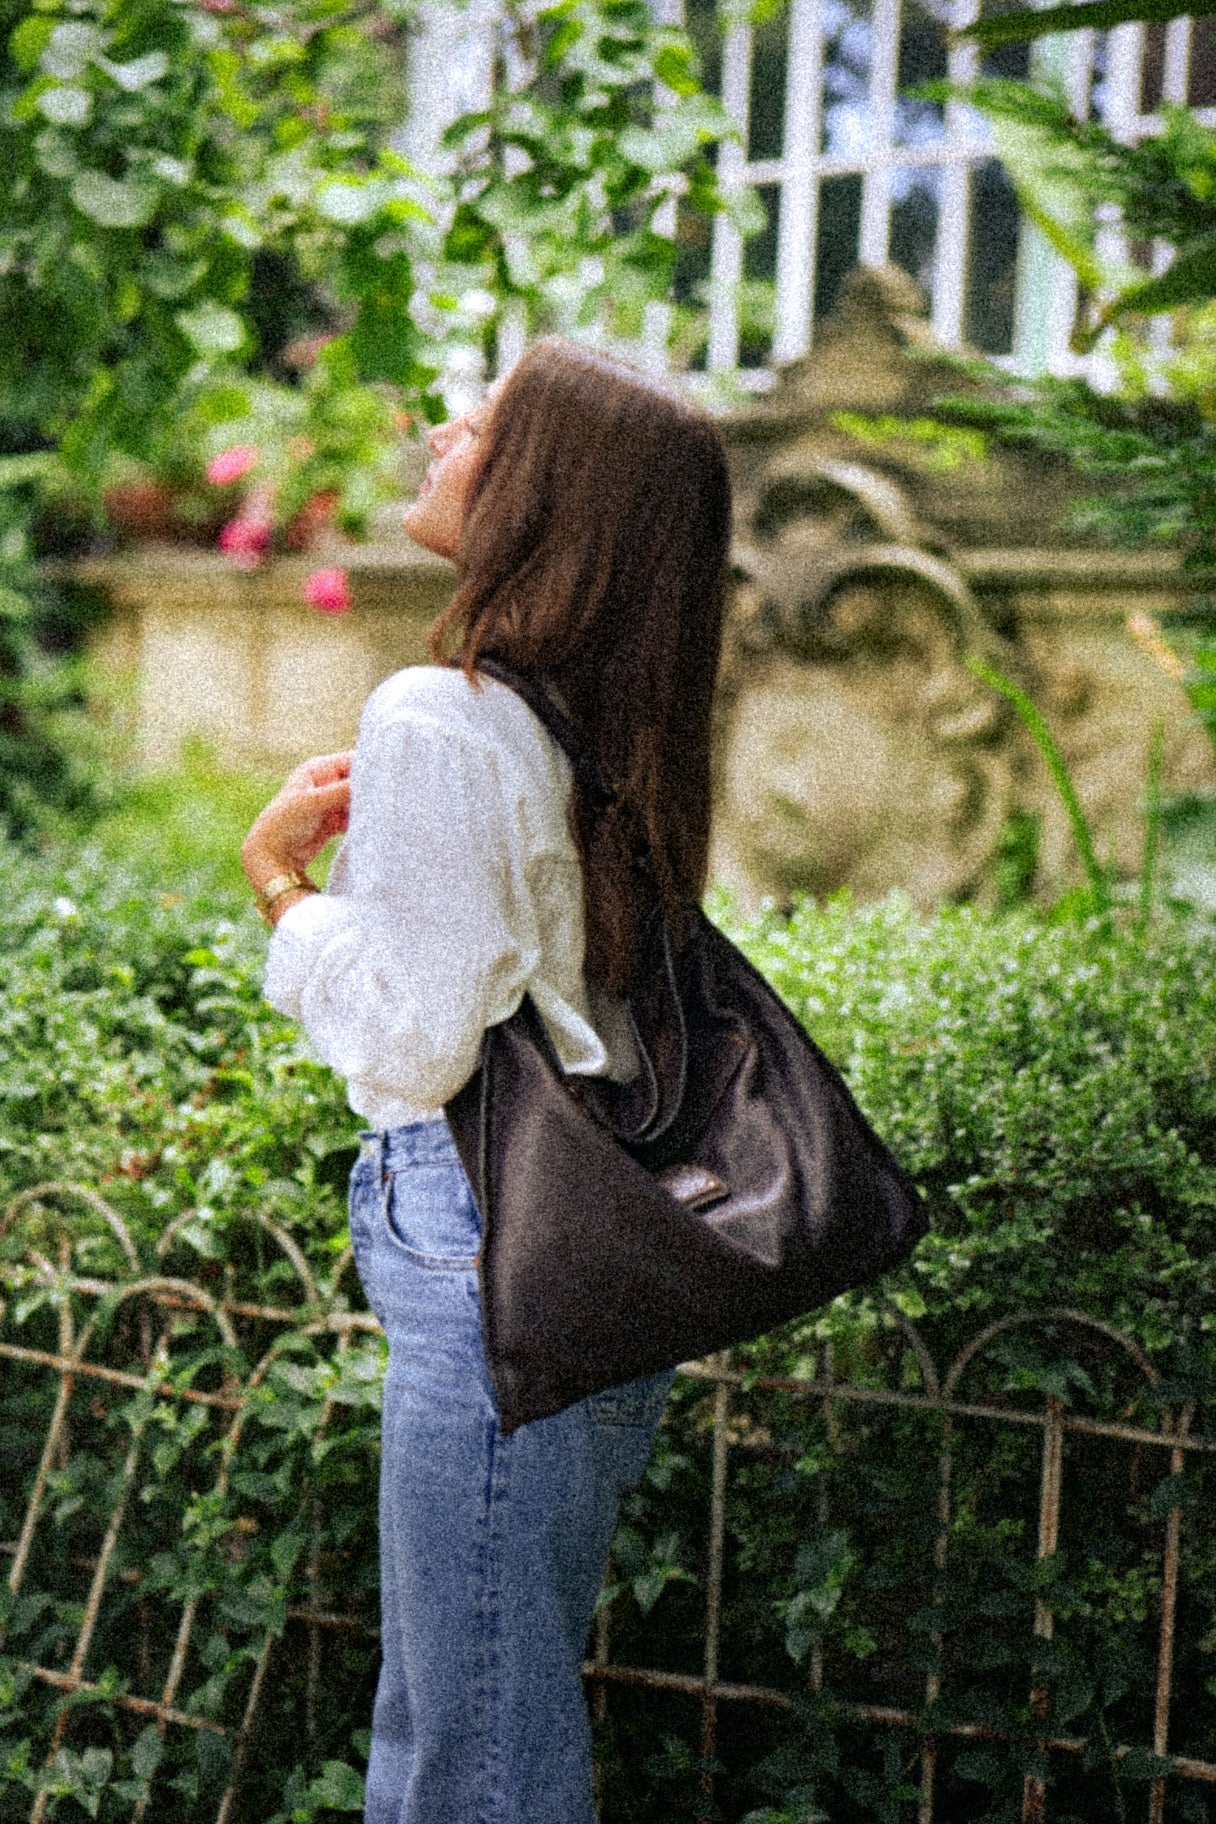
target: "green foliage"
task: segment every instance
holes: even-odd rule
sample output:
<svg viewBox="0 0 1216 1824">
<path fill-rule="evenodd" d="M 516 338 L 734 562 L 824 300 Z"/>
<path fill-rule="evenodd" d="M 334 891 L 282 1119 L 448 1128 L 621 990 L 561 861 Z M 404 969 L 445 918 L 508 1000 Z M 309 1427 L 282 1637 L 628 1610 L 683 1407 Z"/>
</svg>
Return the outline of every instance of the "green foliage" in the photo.
<svg viewBox="0 0 1216 1824">
<path fill-rule="evenodd" d="M 904 443 L 925 459 L 932 470 L 942 474 L 952 473 L 966 463 L 981 462 L 986 455 L 987 445 L 983 435 L 976 430 L 959 428 L 934 418 L 902 418 L 887 414 L 874 417 L 840 410 L 831 415 L 832 428 L 878 449 Z"/>
<path fill-rule="evenodd" d="M 859 1292 L 737 1355 L 747 1383 L 733 1395 L 722 1676 L 789 1692 L 789 1715 L 724 1704 L 716 1753 L 721 1816 L 864 1824 L 915 1817 L 916 1736 L 853 1722 L 838 1699 L 919 1711 L 929 1671 L 942 1671 L 941 1719 L 996 1728 L 1008 1741 L 941 1743 L 942 1803 L 1003 1816 L 1035 1754 L 1031 1684 L 1050 1685 L 1054 1728 L 1091 1741 L 1083 1769 L 1051 1760 L 1050 1816 L 1134 1815 L 1149 1759 L 1111 1760 L 1110 1743 L 1149 1743 L 1163 1515 L 1185 1507 L 1175 1706 L 1177 1751 L 1213 1758 L 1210 1635 L 1216 1592 L 1209 1471 L 1092 1436 L 1069 1438 L 1060 1552 L 1035 1569 L 1041 1434 L 1030 1426 L 956 1423 L 946 1586 L 934 1583 L 941 1413 L 801 1399 L 759 1378 L 822 1371 L 831 1349 L 838 1378 L 917 1394 L 924 1382 L 894 1311 L 911 1320 L 942 1371 L 985 1323 L 1038 1313 L 996 1336 L 968 1370 L 962 1396 L 1033 1413 L 1050 1394 L 1087 1416 L 1156 1425 L 1160 1400 L 1210 1399 L 1216 1384 L 1212 1220 L 1216 1207 L 1216 974 L 1209 928 L 1115 909 L 1107 927 L 950 910 L 928 920 L 895 900 L 858 911 L 840 903 L 733 924 L 753 958 L 833 1057 L 930 1198 L 934 1230 L 886 1292 Z M 374 1621 L 374 1476 L 381 1353 L 377 1341 L 295 1334 L 265 1377 L 223 1491 L 216 1485 L 224 1417 L 185 1400 L 119 1386 L 73 1396 L 70 1458 L 51 1475 L 35 1561 L 0 1657 L 0 1818 L 25 1816 L 39 1781 L 110 1824 L 149 1786 L 164 1824 L 203 1816 L 228 1775 L 223 1740 L 175 1728 L 160 1739 L 98 1698 L 77 1708 L 59 1758 L 42 1767 L 57 1694 L 30 1682 L 17 1662 L 61 1656 L 79 1621 L 81 1583 L 123 1452 L 138 1432 L 143 1454 L 122 1537 L 120 1577 L 88 1663 L 102 1684 L 137 1678 L 140 1633 L 166 1662 L 181 1601 L 196 1595 L 200 1615 L 180 1703 L 226 1724 L 238 1720 L 266 1628 L 285 1636 L 239 1812 L 246 1824 L 293 1823 L 357 1809 L 376 1655 L 359 1634 L 332 1637 L 309 1742 L 306 1637 L 287 1612 L 308 1596 L 318 1549 L 331 1605 Z M 250 1216 L 268 1216 L 301 1247 L 327 1298 L 346 1241 L 343 1188 L 355 1127 L 338 1085 L 259 995 L 264 936 L 235 890 L 191 887 L 180 831 L 145 883 L 98 855 L 60 864 L 0 853 L 0 1202 L 51 1177 L 95 1186 L 121 1214 L 146 1262 L 176 1222 L 162 1268 L 248 1300 L 288 1306 L 300 1293 L 282 1250 L 258 1240 Z M 626 1502 L 605 1600 L 615 1659 L 695 1675 L 702 1662 L 713 1391 L 682 1377 L 644 1483 Z M 697 1706 L 681 1694 L 618 1690 L 601 1736 L 605 1824 L 661 1824 L 703 1816 Z M 7 1363 L 0 1412 L 0 1537 L 15 1538 L 55 1389 L 52 1376 Z M 51 1210 L 33 1206 L 1 1244 L 8 1339 L 53 1349 L 59 1324 L 54 1282 L 29 1273 L 27 1249 L 55 1258 Z M 246 1322 L 233 1358 L 206 1322 L 182 1312 L 172 1350 L 176 1387 L 214 1388 L 234 1368 L 243 1378 L 279 1332 Z M 111 1279 L 125 1270 L 103 1222 L 74 1204 L 69 1235 L 76 1270 Z M 1048 1314 L 1065 1304 L 1125 1330 L 1166 1378 L 1155 1395 L 1120 1351 Z M 116 1369 L 139 1363 L 139 1326 L 116 1308 L 97 1347 Z M 205 788 L 217 832 L 244 788 Z M 1056 1613 L 1055 1642 L 1033 1639 L 1036 1595 Z M 181 817 L 156 787 L 142 813 Z"/>
<path fill-rule="evenodd" d="M 1037 9 L 1014 8 L 1006 12 L 996 12 L 959 31 L 958 37 L 975 39 L 982 49 L 990 52 L 1005 46 L 1039 39 L 1047 35 L 1086 29 L 1104 31 L 1132 22 L 1160 23 L 1184 16 L 1199 18 L 1210 17 L 1214 11 L 1210 0 L 1166 0 L 1080 0 L 1080 3 L 1069 3 Z"/>
<path fill-rule="evenodd" d="M 1052 243 L 1093 290 L 1116 294 L 1096 309 L 1083 341 L 1088 347 L 1117 319 L 1207 302 L 1216 292 L 1216 135 L 1185 108 L 1164 104 L 1164 130 L 1128 146 L 1095 120 L 1075 118 L 1063 93 L 1052 86 L 990 79 L 966 89 L 967 99 L 991 119 L 999 150 L 1024 206 Z M 1176 257 L 1164 276 L 1149 278 L 1125 264 L 1109 269 L 1103 262 L 1096 208 L 1101 203 L 1117 204 L 1129 234 L 1137 238 L 1160 237 L 1174 246 Z"/>
<path fill-rule="evenodd" d="M 0 458 L 0 576 L 7 713 L 15 756 L 0 795 L 0 823 L 18 835 L 47 822 L 47 806 L 86 809 L 87 796 L 59 738 L 56 713 L 79 693 L 38 658 L 36 554 L 86 534 L 103 488 L 136 465 L 174 482 L 199 481 L 207 456 L 246 435 L 267 443 L 262 509 L 288 523 L 311 494 L 333 492 L 345 523 L 356 527 L 386 490 L 397 403 L 378 382 L 418 392 L 432 377 L 408 312 L 414 279 L 401 239 L 420 214 L 404 164 L 381 145 L 387 124 L 384 33 L 392 24 L 387 11 L 301 0 L 285 9 L 155 0 L 4 0 L 0 7 L 0 159 L 6 178 L 0 229 L 0 448 L 17 454 Z M 295 391 L 256 373 L 295 328 L 338 330 L 305 384 Z M 299 297 L 304 318 L 294 323 L 266 303 L 268 288 Z M 384 250 L 372 271 L 365 250 L 372 242 Z"/>
<path fill-rule="evenodd" d="M 801 908 L 788 921 L 769 914 L 744 940 L 754 959 L 831 1055 L 841 1060 L 864 1105 L 934 1202 L 934 1226 L 906 1279 L 909 1309 L 949 1326 L 1028 1305 L 1068 1302 L 1120 1325 L 1154 1351 L 1168 1349 L 1178 1334 L 1207 1337 L 1211 1304 L 1203 1260 L 1216 1191 L 1212 1086 L 1192 1062 L 1206 1053 L 1205 1030 L 1216 1015 L 1209 934 L 1166 922 L 1141 935 L 1133 921 L 1104 935 L 1083 922 L 1046 926 L 1025 915 L 989 922 L 963 909 L 944 911 L 928 923 L 893 900 L 877 908 Z"/>
<path fill-rule="evenodd" d="M 403 0 L 0 0 L 0 324 L 0 739 L 23 747 L 0 789 L 0 825 L 17 834 L 46 819 L 42 801 L 84 808 L 78 777 L 55 742 L 54 710 L 74 697 L 72 682 L 44 683 L 32 634 L 37 615 L 30 559 L 48 546 L 71 549 L 100 524 L 100 501 L 149 478 L 178 530 L 207 538 L 226 520 L 233 560 L 253 568 L 280 542 L 302 544 L 328 518 L 355 535 L 397 486 L 402 431 L 443 411 L 435 380 L 455 357 L 491 351 L 501 311 L 522 300 L 532 326 L 640 334 L 646 308 L 670 292 L 677 253 L 657 213 L 679 191 L 686 212 L 724 208 L 709 153 L 731 122 L 701 88 L 688 35 L 653 22 L 643 0 L 569 0 L 540 13 L 508 7 L 489 110 L 452 128 L 455 177 L 424 184 L 387 141 L 402 108 Z M 236 455 L 227 480 L 205 479 L 209 463 Z M 755 223 L 755 201 L 740 192 L 728 206 Z"/>
<path fill-rule="evenodd" d="M 377 147 L 382 122 L 367 118 L 348 68 L 364 16 L 361 9 L 298 0 L 289 8 L 179 6 L 167 0 L 84 0 L 63 17 L 58 6 L 8 2 L 6 100 L 0 150 L 9 180 L 1 237 L 0 313 L 15 329 L 0 351 L 0 384 L 10 425 L 39 440 L 54 438 L 68 467 L 87 484 L 98 486 L 114 451 L 153 463 L 174 435 L 182 388 L 208 399 L 215 419 L 240 416 L 239 401 L 225 398 L 222 385 L 259 346 L 252 295 L 259 256 L 282 254 L 310 281 L 333 276 L 337 300 L 351 309 L 350 342 L 374 338 L 370 325 L 395 309 L 396 344 L 391 374 L 364 370 L 364 378 L 424 383 L 408 315 L 411 273 L 388 257 L 372 275 L 360 265 L 359 249 L 369 239 L 399 234 L 417 215 L 402 162 Z"/>
<path fill-rule="evenodd" d="M 1102 491 L 1078 499 L 1072 513 L 1076 530 L 1130 546 L 1152 543 L 1171 546 L 1197 567 L 1216 563 L 1216 427 L 1193 400 L 1099 393 L 1081 380 L 1035 380 L 993 379 L 993 396 L 985 399 L 952 397 L 938 401 L 938 409 L 947 420 L 975 427 L 1006 441 L 1067 456 L 1082 474 L 1102 484 Z"/>
<path fill-rule="evenodd" d="M 1130 544 L 1167 542 L 1196 566 L 1216 562 L 1216 212 L 1216 134 L 1185 108 L 1164 106 L 1164 130 L 1130 145 L 1117 140 L 1095 120 L 1074 118 L 1064 95 L 1048 85 L 989 80 L 976 84 L 965 93 L 991 120 L 1000 152 L 1024 207 L 1055 249 L 1074 266 L 1089 294 L 1088 318 L 1076 345 L 1087 348 L 1117 325 L 1111 349 L 1123 381 L 1119 391 L 1099 393 L 1082 381 L 1001 379 L 986 372 L 985 400 L 944 399 L 938 405 L 946 420 L 1064 455 L 1103 484 L 1101 492 L 1077 504 L 1077 527 Z M 1111 265 L 1099 224 L 1116 207 L 1132 243 L 1169 243 L 1176 257 L 1163 276 L 1151 277 L 1126 261 Z M 1150 355 L 1141 330 L 1146 316 L 1175 312 L 1175 344 L 1164 361 Z"/>
<path fill-rule="evenodd" d="M 105 864 L 132 878 L 157 883 L 158 890 L 173 893 L 180 882 L 200 884 L 231 894 L 234 907 L 242 906 L 249 893 L 239 858 L 240 845 L 252 821 L 282 783 L 276 776 L 234 772 L 219 765 L 212 749 L 201 743 L 187 745 L 181 766 L 170 772 L 129 774 L 106 812 L 88 831 L 88 848 Z"/>
<path fill-rule="evenodd" d="M 1027 694 L 983 660 L 973 656 L 965 661 L 973 674 L 1009 701 L 1033 739 L 1066 812 L 1088 885 L 1087 896 L 1081 910 L 1104 919 L 1111 910 L 1110 880 L 1097 859 L 1089 826 L 1067 767 L 1042 714 Z M 1151 909 L 1152 845 L 1146 844 L 1144 882 Z"/>
<path fill-rule="evenodd" d="M 483 272 L 497 297 L 521 301 L 529 330 L 575 330 L 597 321 L 626 339 L 641 335 L 646 304 L 665 298 L 674 276 L 677 248 L 657 219 L 669 198 L 680 192 L 684 209 L 707 214 L 729 206 L 747 233 L 761 224 L 751 192 L 724 193 L 718 188 L 709 154 L 714 144 L 735 131 L 722 105 L 702 91 L 693 44 L 683 30 L 656 23 L 644 0 L 564 0 L 537 13 L 513 1 L 504 8 L 504 60 L 508 73 L 487 110 L 456 120 L 445 139 L 457 158 L 456 209 L 445 242 L 446 256 Z M 655 83 L 666 92 L 656 107 Z"/>
<path fill-rule="evenodd" d="M 29 837 L 57 821 L 84 815 L 98 808 L 98 795 L 88 769 L 88 740 L 81 740 L 83 701 L 79 678 L 73 668 L 51 662 L 37 639 L 38 622 L 51 594 L 36 573 L 30 533 L 37 484 L 41 478 L 38 458 L 0 458 L 0 831 L 19 838 Z"/>
</svg>

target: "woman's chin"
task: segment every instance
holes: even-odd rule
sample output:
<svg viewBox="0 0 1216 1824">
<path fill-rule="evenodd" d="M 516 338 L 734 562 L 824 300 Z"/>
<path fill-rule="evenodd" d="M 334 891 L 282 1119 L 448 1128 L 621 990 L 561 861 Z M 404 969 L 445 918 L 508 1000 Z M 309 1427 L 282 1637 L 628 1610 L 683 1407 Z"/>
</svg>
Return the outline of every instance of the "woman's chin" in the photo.
<svg viewBox="0 0 1216 1824">
<path fill-rule="evenodd" d="M 427 501 L 423 498 L 411 504 L 403 514 L 401 524 L 407 536 L 417 544 L 441 557 L 451 557 L 453 553 L 441 527 L 435 525 L 432 516 L 427 513 Z"/>
</svg>

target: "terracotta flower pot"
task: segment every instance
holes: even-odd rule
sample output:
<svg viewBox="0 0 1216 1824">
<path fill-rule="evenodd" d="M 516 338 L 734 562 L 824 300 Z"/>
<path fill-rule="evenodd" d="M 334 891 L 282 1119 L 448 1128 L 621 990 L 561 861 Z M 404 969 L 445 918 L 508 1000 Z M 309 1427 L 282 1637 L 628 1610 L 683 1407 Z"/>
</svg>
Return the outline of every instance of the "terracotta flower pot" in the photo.
<svg viewBox="0 0 1216 1824">
<path fill-rule="evenodd" d="M 104 491 L 103 504 L 107 518 L 114 531 L 124 538 L 135 540 L 169 539 L 174 536 L 175 493 L 166 485 L 150 478 L 115 484 Z"/>
<path fill-rule="evenodd" d="M 293 552 L 311 549 L 325 534 L 332 531 L 340 498 L 336 489 L 315 493 L 306 501 L 287 526 L 283 535 L 284 546 Z"/>
<path fill-rule="evenodd" d="M 103 492 L 103 504 L 107 518 L 114 532 L 124 541 L 160 541 L 205 546 L 213 544 L 225 516 L 224 510 L 197 490 L 181 490 L 149 477 L 115 484 Z"/>
</svg>

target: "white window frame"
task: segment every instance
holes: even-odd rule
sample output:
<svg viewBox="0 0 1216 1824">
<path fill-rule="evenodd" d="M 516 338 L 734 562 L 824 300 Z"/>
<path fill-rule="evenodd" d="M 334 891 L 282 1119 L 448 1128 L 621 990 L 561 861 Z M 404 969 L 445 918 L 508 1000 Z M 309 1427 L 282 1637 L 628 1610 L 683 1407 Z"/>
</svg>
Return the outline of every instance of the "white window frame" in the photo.
<svg viewBox="0 0 1216 1824">
<path fill-rule="evenodd" d="M 877 267 L 889 258 L 893 172 L 918 166 L 940 170 L 931 319 L 936 336 L 951 348 L 963 342 L 972 172 L 996 156 L 984 119 L 959 101 L 945 105 L 942 138 L 926 144 L 896 144 L 896 91 L 902 0 L 870 0 L 873 52 L 867 95 L 870 135 L 864 151 L 846 155 L 822 151 L 824 24 L 822 0 L 790 0 L 785 13 L 787 35 L 782 151 L 778 158 L 748 158 L 754 29 L 738 22 L 724 33 L 720 96 L 739 134 L 719 147 L 718 174 L 725 189 L 760 186 L 777 190 L 773 364 L 807 355 L 812 345 L 820 189 L 824 180 L 854 175 L 862 180 L 858 262 Z M 488 92 L 496 0 L 472 0 L 466 11 L 424 6 L 411 60 L 411 107 L 403 144 L 424 169 L 437 170 L 435 147 L 446 122 Z M 1021 373 L 1087 374 L 1101 382 L 1104 356 L 1079 357 L 1069 349 L 1077 311 L 1077 276 L 1029 220 L 1019 231 L 1012 353 L 997 360 Z M 744 245 L 730 218 L 720 213 L 713 221 L 710 253 L 707 365 L 710 371 L 762 386 L 767 372 L 740 373 L 739 291 L 744 271 Z M 1130 144 L 1161 130 L 1162 116 L 1140 110 L 1146 27 L 1130 23 L 1106 34 L 1100 115 L 1113 134 Z M 1033 49 L 1034 66 L 1061 79 L 1078 114 L 1089 109 L 1099 35 L 1085 30 L 1041 40 Z M 1163 101 L 1186 103 L 1190 79 L 1193 21 L 1185 17 L 1168 23 L 1164 45 Z M 947 79 L 964 86 L 980 71 L 977 47 L 956 42 L 948 52 Z M 648 313 L 644 354 L 661 363 L 669 313 L 660 305 Z M 683 20 L 683 0 L 651 0 L 656 16 L 672 24 Z M 975 19 L 979 0 L 954 0 L 951 22 L 957 30 Z M 1104 251 L 1117 257 L 1123 248 L 1118 222 L 1106 226 Z M 506 325 L 507 363 L 522 344 L 522 330 Z M 675 198 L 664 207 L 659 231 L 675 233 Z M 1216 127 L 1216 107 L 1195 110 L 1200 122 Z M 1156 336 L 1164 349 L 1170 326 L 1162 318 Z M 1158 271 L 1168 262 L 1169 250 L 1161 246 L 1155 260 Z"/>
<path fill-rule="evenodd" d="M 947 347 L 962 343 L 972 171 L 996 155 L 983 118 L 957 101 L 945 106 L 942 139 L 927 145 L 897 145 L 894 134 L 901 0 L 872 0 L 873 59 L 869 80 L 870 141 L 862 156 L 835 156 L 820 149 L 824 28 L 820 0 L 790 0 L 782 155 L 772 159 L 747 158 L 753 30 L 737 24 L 724 37 L 721 95 L 742 142 L 724 147 L 718 166 L 724 186 L 761 185 L 778 190 L 773 363 L 795 360 L 809 352 L 814 335 L 813 302 L 820 184 L 826 179 L 854 174 L 863 182 L 858 262 L 876 267 L 886 262 L 890 242 L 893 171 L 920 165 L 941 170 L 932 305 L 932 329 Z M 1012 353 L 1002 362 L 1020 372 L 1103 373 L 1103 357 L 1080 358 L 1069 349 L 1077 310 L 1077 275 L 1025 219 L 1019 239 Z M 1139 109 L 1146 28 L 1134 23 L 1108 33 L 1101 116 L 1110 130 L 1129 144 L 1161 130 L 1162 116 Z M 708 367 L 721 374 L 739 370 L 738 284 L 743 272 L 743 247 L 730 221 L 719 217 L 712 238 Z M 1087 109 L 1094 80 L 1095 33 L 1088 30 L 1042 40 L 1035 50 L 1036 66 L 1059 74 L 1078 112 Z M 1180 18 L 1166 27 L 1163 100 L 1184 103 L 1188 94 L 1193 24 Z M 948 52 L 948 80 L 965 85 L 979 73 L 978 49 L 958 43 Z M 951 24 L 960 29 L 976 18 L 976 0 L 956 0 Z M 1199 121 L 1216 127 L 1216 108 L 1195 110 Z M 1118 224 L 1109 224 L 1108 252 L 1120 249 Z M 1158 250 L 1159 269 L 1169 256 Z"/>
</svg>

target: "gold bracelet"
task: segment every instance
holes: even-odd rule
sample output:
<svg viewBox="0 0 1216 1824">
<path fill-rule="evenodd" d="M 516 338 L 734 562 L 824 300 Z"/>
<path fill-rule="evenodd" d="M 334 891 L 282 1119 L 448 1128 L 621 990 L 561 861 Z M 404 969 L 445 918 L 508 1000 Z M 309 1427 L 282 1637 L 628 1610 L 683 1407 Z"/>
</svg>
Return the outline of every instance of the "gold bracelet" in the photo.
<svg viewBox="0 0 1216 1824">
<path fill-rule="evenodd" d="M 271 909 L 277 900 L 288 892 L 300 889 L 314 894 L 320 890 L 307 874 L 294 870 L 288 870 L 273 877 L 254 893 L 255 908 L 267 926 L 273 928 Z"/>
</svg>

